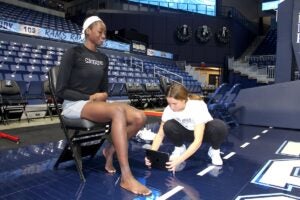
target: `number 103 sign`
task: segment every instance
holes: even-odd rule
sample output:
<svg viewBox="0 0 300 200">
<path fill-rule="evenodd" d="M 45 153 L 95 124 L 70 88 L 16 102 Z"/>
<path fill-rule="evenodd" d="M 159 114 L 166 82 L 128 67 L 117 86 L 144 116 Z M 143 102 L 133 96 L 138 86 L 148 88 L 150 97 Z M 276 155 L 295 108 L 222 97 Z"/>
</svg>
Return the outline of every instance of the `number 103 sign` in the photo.
<svg viewBox="0 0 300 200">
<path fill-rule="evenodd" d="M 20 25 L 20 32 L 24 34 L 38 36 L 40 31 L 39 28 L 39 27 L 24 25 Z"/>
</svg>

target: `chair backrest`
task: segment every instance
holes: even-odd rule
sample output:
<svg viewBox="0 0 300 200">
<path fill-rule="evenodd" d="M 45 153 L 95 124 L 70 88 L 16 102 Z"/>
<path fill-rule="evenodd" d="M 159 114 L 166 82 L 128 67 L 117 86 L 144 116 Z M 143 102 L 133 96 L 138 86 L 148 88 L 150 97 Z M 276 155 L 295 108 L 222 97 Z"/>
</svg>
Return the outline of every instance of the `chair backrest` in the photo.
<svg viewBox="0 0 300 200">
<path fill-rule="evenodd" d="M 59 66 L 54 66 L 56 67 L 53 67 L 50 69 L 48 73 L 49 83 L 50 92 L 55 96 L 56 91 L 56 87 L 57 79 L 59 71 Z"/>
<path fill-rule="evenodd" d="M 237 97 L 239 93 L 241 88 L 241 84 L 237 83 L 238 84 L 234 84 L 231 88 L 225 95 L 223 99 L 221 100 L 221 104 L 225 104 L 229 105 L 229 104 L 234 102 Z"/>
<path fill-rule="evenodd" d="M 160 83 L 164 94 L 166 94 L 168 90 L 172 83 L 172 82 L 169 78 L 164 76 L 160 76 L 159 79 L 159 81 Z"/>
<path fill-rule="evenodd" d="M 23 105 L 27 104 L 27 101 L 23 99 L 23 97 L 20 88 L 18 84 L 15 80 L 1 80 L 0 83 L 0 94 L 2 97 L 3 103 L 7 105 Z"/>
<path fill-rule="evenodd" d="M 5 95 L 17 95 L 21 93 L 20 91 L 20 87 L 19 87 L 17 82 L 14 80 L 1 80 L 0 83 L 0 94 Z"/>
<path fill-rule="evenodd" d="M 43 82 L 43 90 L 46 95 L 51 95 L 50 87 L 49 84 L 49 80 L 48 79 L 44 81 Z"/>
<path fill-rule="evenodd" d="M 146 82 L 145 87 L 146 92 L 153 93 L 160 93 L 161 92 L 159 84 L 155 83 L 147 83 Z"/>
<path fill-rule="evenodd" d="M 137 94 L 144 93 L 144 89 L 141 83 L 135 82 L 136 83 L 127 82 L 126 85 L 126 90 L 128 94 L 135 94 L 135 95 Z"/>
<path fill-rule="evenodd" d="M 207 103 L 208 105 L 210 104 L 217 103 L 221 102 L 225 95 L 230 89 L 229 85 L 226 83 L 224 83 L 220 85 L 215 91 L 209 99 Z"/>
<path fill-rule="evenodd" d="M 49 89 L 51 98 L 51 102 L 55 103 L 54 104 L 54 106 L 61 122 L 62 123 L 63 123 L 63 119 L 61 115 L 61 106 L 60 101 L 56 96 L 56 89 L 57 79 L 59 71 L 59 66 L 54 66 L 48 71 L 48 75 L 49 79 L 47 80 L 50 82 L 44 82 L 44 89 L 45 87 Z M 47 89 L 43 91 L 45 92 L 47 92 Z M 44 93 L 46 94 L 48 93 Z"/>
</svg>

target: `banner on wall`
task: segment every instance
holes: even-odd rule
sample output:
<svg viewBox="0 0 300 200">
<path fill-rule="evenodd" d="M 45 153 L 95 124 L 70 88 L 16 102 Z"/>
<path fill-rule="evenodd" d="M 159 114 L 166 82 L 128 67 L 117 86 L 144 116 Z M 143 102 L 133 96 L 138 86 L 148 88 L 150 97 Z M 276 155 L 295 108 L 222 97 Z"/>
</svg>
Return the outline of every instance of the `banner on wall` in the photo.
<svg viewBox="0 0 300 200">
<path fill-rule="evenodd" d="M 25 35 L 27 35 L 46 38 L 50 39 L 66 41 L 76 43 L 82 43 L 83 41 L 80 34 L 77 34 L 60 31 L 51 29 L 47 29 L 39 27 L 21 24 L 16 23 L 0 19 L 0 30 L 5 31 L 17 33 Z M 130 44 L 122 43 L 109 40 L 106 40 L 102 47 L 107 48 L 119 50 L 129 52 L 130 50 Z"/>
<path fill-rule="evenodd" d="M 173 59 L 173 54 L 171 53 L 160 51 L 152 49 L 149 49 L 148 47 L 147 51 L 147 55 L 150 56 L 163 57 L 161 58 Z"/>
</svg>

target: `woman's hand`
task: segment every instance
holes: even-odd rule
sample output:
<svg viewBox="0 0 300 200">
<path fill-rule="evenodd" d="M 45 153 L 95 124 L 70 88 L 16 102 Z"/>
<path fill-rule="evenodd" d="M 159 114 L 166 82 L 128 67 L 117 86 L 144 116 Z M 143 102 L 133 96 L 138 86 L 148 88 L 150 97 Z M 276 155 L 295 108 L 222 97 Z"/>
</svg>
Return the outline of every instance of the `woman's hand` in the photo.
<svg viewBox="0 0 300 200">
<path fill-rule="evenodd" d="M 173 172 L 173 174 L 175 174 L 176 166 L 177 166 L 183 162 L 181 161 L 180 157 L 176 157 L 174 158 L 173 159 L 166 163 L 166 167 L 168 170 Z"/>
<path fill-rule="evenodd" d="M 106 92 L 102 92 L 104 93 L 96 93 L 92 95 L 90 95 L 89 100 L 92 101 L 101 101 L 105 102 L 106 101 L 108 96 Z"/>
<path fill-rule="evenodd" d="M 151 164 L 150 160 L 146 157 L 145 158 L 145 165 L 149 168 L 151 168 Z"/>
</svg>

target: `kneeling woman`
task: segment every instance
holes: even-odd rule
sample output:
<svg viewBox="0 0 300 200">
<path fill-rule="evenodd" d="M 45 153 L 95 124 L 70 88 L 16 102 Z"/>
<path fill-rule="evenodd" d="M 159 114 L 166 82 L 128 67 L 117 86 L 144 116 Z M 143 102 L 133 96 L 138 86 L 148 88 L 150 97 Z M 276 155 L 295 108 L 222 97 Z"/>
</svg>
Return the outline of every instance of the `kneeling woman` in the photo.
<svg viewBox="0 0 300 200">
<path fill-rule="evenodd" d="M 220 153 L 220 147 L 228 133 L 228 127 L 224 122 L 218 119 L 213 119 L 209 112 L 205 103 L 198 95 L 190 95 L 185 87 L 180 84 L 173 84 L 169 89 L 166 96 L 168 105 L 163 111 L 162 120 L 158 133 L 153 141 L 151 149 L 154 150 L 158 150 L 165 136 L 175 145 L 174 151 L 172 153 L 166 167 L 171 171 L 179 170 L 183 163 L 199 149 L 203 141 L 211 144 L 208 154 L 212 161 L 212 164 L 217 165 L 222 165 L 223 163 Z M 148 167 L 152 167 L 150 161 L 145 157 L 145 162 Z M 185 142 L 191 143 L 186 150 Z"/>
</svg>

